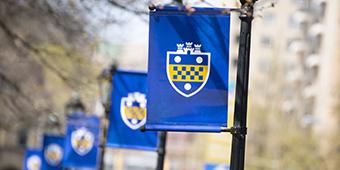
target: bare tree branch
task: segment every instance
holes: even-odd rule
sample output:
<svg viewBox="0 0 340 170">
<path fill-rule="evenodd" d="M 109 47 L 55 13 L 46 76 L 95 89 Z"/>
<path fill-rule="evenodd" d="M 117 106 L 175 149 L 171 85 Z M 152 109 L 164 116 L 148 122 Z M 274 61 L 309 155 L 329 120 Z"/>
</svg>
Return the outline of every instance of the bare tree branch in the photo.
<svg viewBox="0 0 340 170">
<path fill-rule="evenodd" d="M 135 9 L 130 8 L 126 5 L 121 4 L 113 0 L 108 0 L 108 2 L 112 4 L 112 5 L 128 12 L 130 12 L 138 16 L 143 15 L 147 15 L 148 13 L 147 11 L 143 11 Z"/>
<path fill-rule="evenodd" d="M 75 89 L 75 85 L 74 85 L 71 83 L 69 78 L 68 78 L 56 68 L 42 57 L 43 53 L 48 53 L 48 51 L 43 51 L 40 49 L 36 48 L 29 43 L 29 42 L 25 40 L 15 33 L 10 30 L 2 20 L 0 20 L 0 27 L 5 31 L 7 35 L 11 37 L 12 40 L 19 40 L 22 45 L 27 49 L 34 53 L 38 56 L 39 61 L 49 69 L 59 76 L 70 88 Z"/>
</svg>

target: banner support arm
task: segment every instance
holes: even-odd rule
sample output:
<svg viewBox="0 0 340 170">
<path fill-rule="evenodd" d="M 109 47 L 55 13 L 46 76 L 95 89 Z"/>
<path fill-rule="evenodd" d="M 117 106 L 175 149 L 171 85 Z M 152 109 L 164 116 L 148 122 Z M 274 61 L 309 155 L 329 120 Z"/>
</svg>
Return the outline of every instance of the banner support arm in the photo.
<svg viewBox="0 0 340 170">
<path fill-rule="evenodd" d="M 247 133 L 247 127 L 232 127 L 230 128 L 221 128 L 221 132 L 227 132 L 232 134 L 233 135 L 246 135 Z"/>
</svg>

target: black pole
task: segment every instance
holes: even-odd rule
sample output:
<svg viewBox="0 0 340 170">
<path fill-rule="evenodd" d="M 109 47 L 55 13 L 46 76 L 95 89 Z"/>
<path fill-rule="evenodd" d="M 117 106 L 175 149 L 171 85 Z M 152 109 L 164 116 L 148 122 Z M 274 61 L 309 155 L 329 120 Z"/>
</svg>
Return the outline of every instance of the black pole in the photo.
<svg viewBox="0 0 340 170">
<path fill-rule="evenodd" d="M 105 146 L 107 142 L 107 135 L 108 131 L 109 117 L 111 105 L 111 99 L 112 98 L 108 97 L 107 100 L 104 105 L 105 112 L 103 124 L 103 133 L 101 146 L 102 152 L 101 150 L 100 165 L 99 170 L 104 170 L 105 163 L 104 159 L 106 151 L 106 147 Z M 112 77 L 115 73 L 116 69 L 116 66 L 112 64 L 108 72 L 103 73 L 102 78 L 106 79 L 106 81 L 109 81 L 111 86 L 107 93 L 109 93 L 108 96 L 110 96 L 111 95 L 112 87 Z M 106 94 L 101 94 L 104 95 Z"/>
<path fill-rule="evenodd" d="M 179 5 L 183 5 L 183 0 L 176 0 L 176 1 Z"/>
<path fill-rule="evenodd" d="M 235 108 L 234 119 L 234 125 L 232 133 L 232 141 L 231 166 L 230 164 L 231 170 L 244 170 L 245 150 L 247 127 L 246 118 L 247 120 L 247 105 L 248 93 L 249 71 L 250 54 L 251 34 L 251 29 L 253 17 L 253 6 L 256 0 L 241 0 L 242 5 L 240 18 L 241 22 L 240 34 L 239 49 L 238 64 L 237 71 L 236 94 Z"/>
<path fill-rule="evenodd" d="M 101 150 L 100 164 L 100 168 L 98 169 L 103 170 L 104 170 L 104 166 L 105 164 L 104 159 L 106 148 L 105 146 L 107 141 L 107 137 L 108 121 L 109 109 L 105 108 L 105 115 L 103 125 L 103 133 L 101 146 L 102 152 Z"/>
<path fill-rule="evenodd" d="M 156 170 L 162 170 L 164 169 L 164 165 L 166 150 L 166 145 L 167 133 L 166 131 L 162 131 L 160 132 L 159 133 L 159 144 L 157 152 L 158 156 L 157 162 L 157 166 Z"/>
</svg>

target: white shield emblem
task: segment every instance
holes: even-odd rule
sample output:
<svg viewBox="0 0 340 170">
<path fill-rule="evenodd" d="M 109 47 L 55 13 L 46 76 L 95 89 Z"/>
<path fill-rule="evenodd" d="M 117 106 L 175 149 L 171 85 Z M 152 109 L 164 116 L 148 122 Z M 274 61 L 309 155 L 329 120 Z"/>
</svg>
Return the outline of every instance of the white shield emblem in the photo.
<svg viewBox="0 0 340 170">
<path fill-rule="evenodd" d="M 71 145 L 75 152 L 81 156 L 83 156 L 90 152 L 93 147 L 94 143 L 94 137 L 93 133 L 88 130 L 87 128 L 83 127 L 72 132 L 71 137 Z"/>
<path fill-rule="evenodd" d="M 145 124 L 146 120 L 146 95 L 138 92 L 132 92 L 134 93 L 129 93 L 127 97 L 122 97 L 121 102 L 121 106 L 120 110 L 122 119 L 125 124 L 130 128 L 134 130 L 138 129 Z"/>
<path fill-rule="evenodd" d="M 63 152 L 62 148 L 57 144 L 52 144 L 54 143 L 50 144 L 49 144 L 46 149 L 44 153 L 46 161 L 47 161 L 47 163 L 53 166 L 54 166 L 58 165 L 61 161 L 62 160 Z"/>
<path fill-rule="evenodd" d="M 167 76 L 170 83 L 176 92 L 185 97 L 190 97 L 196 94 L 204 87 L 206 83 L 209 78 L 210 72 L 210 63 L 211 53 L 207 52 L 201 52 L 201 44 L 194 44 L 194 47 L 192 47 L 193 43 L 191 42 L 185 42 L 186 46 L 184 48 L 184 44 L 177 44 L 177 51 L 167 51 Z"/>
<path fill-rule="evenodd" d="M 41 161 L 40 157 L 36 155 L 34 155 L 30 156 L 27 160 L 27 169 L 30 170 L 40 170 L 41 166 Z"/>
</svg>

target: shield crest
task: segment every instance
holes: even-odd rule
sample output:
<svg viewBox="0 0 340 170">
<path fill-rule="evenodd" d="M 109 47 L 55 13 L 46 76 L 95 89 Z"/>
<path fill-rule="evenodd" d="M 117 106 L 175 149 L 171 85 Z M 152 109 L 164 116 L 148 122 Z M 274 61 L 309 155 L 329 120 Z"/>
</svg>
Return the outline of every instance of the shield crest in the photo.
<svg viewBox="0 0 340 170">
<path fill-rule="evenodd" d="M 87 128 L 83 127 L 72 132 L 71 137 L 71 144 L 74 151 L 81 156 L 83 156 L 90 152 L 93 147 L 94 143 L 94 137 L 93 133 L 88 130 Z"/>
<path fill-rule="evenodd" d="M 201 52 L 201 44 L 194 44 L 194 47 L 192 47 L 193 43 L 191 42 L 186 42 L 184 48 L 184 44 L 177 44 L 177 51 L 167 51 L 167 76 L 170 83 L 176 92 L 185 97 L 190 97 L 198 93 L 205 85 L 209 77 L 210 73 L 210 61 L 211 53 L 207 52 Z"/>
<path fill-rule="evenodd" d="M 63 154 L 63 151 L 61 147 L 57 144 L 56 144 L 53 143 L 48 145 L 45 151 L 45 158 L 48 164 L 53 165 L 51 166 L 55 166 L 57 165 L 61 162 Z"/>
<path fill-rule="evenodd" d="M 39 156 L 35 155 L 32 156 L 27 159 L 27 169 L 30 170 L 40 170 L 41 166 L 41 160 Z"/>
<path fill-rule="evenodd" d="M 127 97 L 122 97 L 121 102 L 121 106 L 120 110 L 122 119 L 125 124 L 130 128 L 134 130 L 138 129 L 145 124 L 146 120 L 146 102 L 147 102 L 145 94 L 138 92 L 132 92 L 134 93 L 129 93 Z"/>
</svg>

